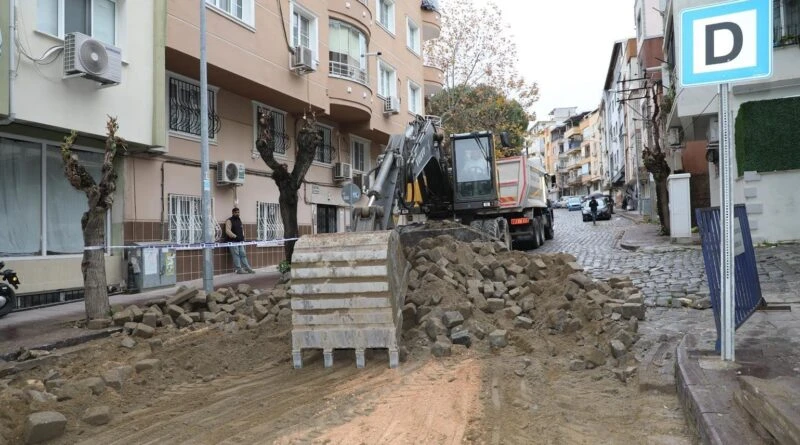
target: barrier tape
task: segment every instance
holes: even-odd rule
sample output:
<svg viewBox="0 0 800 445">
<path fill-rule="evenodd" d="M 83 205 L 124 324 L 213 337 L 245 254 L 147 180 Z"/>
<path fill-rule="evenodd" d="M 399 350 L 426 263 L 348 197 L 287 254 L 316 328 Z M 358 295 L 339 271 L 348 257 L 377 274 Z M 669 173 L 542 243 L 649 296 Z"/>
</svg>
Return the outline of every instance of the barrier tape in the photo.
<svg viewBox="0 0 800 445">
<path fill-rule="evenodd" d="M 206 248 L 225 248 L 229 247 L 254 245 L 257 247 L 278 247 L 287 241 L 295 241 L 300 238 L 288 238 L 284 239 L 280 239 L 264 241 L 223 242 L 203 243 L 161 243 L 149 245 L 110 246 L 87 246 L 82 250 L 100 250 L 113 249 L 117 250 L 134 249 L 162 249 L 185 250 L 202 250 Z"/>
</svg>

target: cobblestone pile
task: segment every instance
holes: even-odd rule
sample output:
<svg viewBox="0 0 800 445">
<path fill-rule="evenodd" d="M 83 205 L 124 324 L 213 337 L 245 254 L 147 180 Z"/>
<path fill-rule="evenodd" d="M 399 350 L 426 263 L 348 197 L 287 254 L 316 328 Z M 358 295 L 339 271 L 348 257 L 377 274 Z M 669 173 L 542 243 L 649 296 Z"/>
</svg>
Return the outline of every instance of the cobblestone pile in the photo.
<svg viewBox="0 0 800 445">
<path fill-rule="evenodd" d="M 576 347 L 554 345 L 551 354 L 571 357 L 566 366 L 575 371 L 602 366 L 621 367 L 633 361 L 629 351 L 637 337 L 638 321 L 645 318 L 644 298 L 629 278 L 616 276 L 604 281 L 594 280 L 584 274 L 573 256 L 565 254 L 531 254 L 507 250 L 494 243 L 475 241 L 468 243 L 457 241 L 448 235 L 423 240 L 416 246 L 407 249 L 406 254 L 412 264 L 408 291 L 403 309 L 403 328 L 407 346 L 421 345 L 429 348 L 434 356 L 450 355 L 455 344 L 470 347 L 482 342 L 492 349 L 504 348 L 511 342 L 524 342 L 532 336 L 559 336 L 570 339 L 578 339 Z M 625 380 L 635 369 L 622 369 L 619 376 Z"/>
</svg>

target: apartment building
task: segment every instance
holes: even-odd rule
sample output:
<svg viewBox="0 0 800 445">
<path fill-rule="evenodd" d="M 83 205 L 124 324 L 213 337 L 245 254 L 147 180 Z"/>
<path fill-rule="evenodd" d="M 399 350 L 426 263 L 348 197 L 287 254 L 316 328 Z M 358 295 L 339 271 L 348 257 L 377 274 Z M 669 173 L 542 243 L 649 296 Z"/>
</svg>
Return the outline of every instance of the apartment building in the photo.
<svg viewBox="0 0 800 445">
<path fill-rule="evenodd" d="M 789 116 L 796 116 L 800 106 L 800 4 L 794 0 L 773 0 L 773 75 L 768 78 L 736 83 L 731 86 L 729 100 L 731 111 L 731 146 L 735 154 L 732 158 L 734 176 L 733 193 L 735 203 L 746 205 L 753 243 L 800 240 L 800 207 L 791 204 L 800 179 L 800 158 L 797 154 L 798 129 Z M 671 0 L 667 2 L 664 20 L 665 35 L 663 49 L 670 70 L 668 95 L 672 106 L 666 125 L 668 134 L 673 144 L 683 147 L 681 161 L 687 170 L 696 169 L 705 164 L 708 172 L 707 191 L 708 204 L 715 206 L 720 204 L 719 179 L 718 90 L 716 86 L 682 87 L 676 65 L 678 46 L 675 38 L 681 33 L 680 14 L 683 9 L 715 3 L 702 0 Z"/>
<path fill-rule="evenodd" d="M 0 2 L 0 24 L 17 39 L 4 39 L 0 72 L 0 114 L 6 117 L 0 130 L 0 182 L 7 193 L 0 204 L 3 226 L 13 228 L 0 237 L 0 257 L 27 278 L 24 293 L 81 288 L 80 262 L 83 245 L 79 219 L 87 204 L 84 195 L 73 193 L 63 176 L 58 144 L 73 127 L 81 134 L 76 150 L 91 167 L 100 168 L 106 115 L 118 116 L 121 136 L 129 142 L 129 150 L 118 159 L 117 195 L 109 218 L 107 246 L 152 242 L 192 243 L 202 239 L 200 146 L 199 29 L 200 3 L 189 0 L 87 0 L 70 2 L 68 10 L 62 0 L 7 0 Z M 209 147 L 213 220 L 221 224 L 238 205 L 248 240 L 280 240 L 283 236 L 276 189 L 270 171 L 255 149 L 258 112 L 269 111 L 277 159 L 291 169 L 294 164 L 297 132 L 304 119 L 313 117 L 323 140 L 299 193 L 298 216 L 301 233 L 343 232 L 350 219 L 340 191 L 344 182 L 362 184 L 390 135 L 403 132 L 415 115 L 424 114 L 424 99 L 443 87 L 441 70 L 423 65 L 422 42 L 438 36 L 441 26 L 436 0 L 358 0 L 353 2 L 238 0 L 206 0 L 208 77 Z M 113 79 L 100 78 L 87 70 L 66 72 L 64 57 L 76 57 L 69 44 L 77 32 L 103 47 L 119 73 Z M 180 250 L 173 263 L 178 282 L 202 276 L 202 251 Z M 273 266 L 284 258 L 279 242 L 273 247 L 247 247 L 253 267 Z M 122 250 L 107 249 L 108 284 L 123 283 L 127 264 Z M 233 272 L 227 250 L 214 250 L 214 274 Z M 19 60 L 15 55 L 14 41 L 21 41 Z"/>
<path fill-rule="evenodd" d="M 42 298 L 68 299 L 82 297 L 82 292 L 73 290 L 82 287 L 81 260 L 84 246 L 80 219 L 88 207 L 86 195 L 72 188 L 65 178 L 59 145 L 72 128 L 80 134 L 74 150 L 91 175 L 98 179 L 103 158 L 107 116 L 116 116 L 119 121 L 119 135 L 128 141 L 128 153 L 142 152 L 165 144 L 165 135 L 158 129 L 164 127 L 156 118 L 164 98 L 155 92 L 160 72 L 154 65 L 156 42 L 163 37 L 154 20 L 157 0 L 124 1 L 92 0 L 65 2 L 57 0 L 5 0 L 0 2 L 0 27 L 3 39 L 0 54 L 0 186 L 3 190 L 0 205 L 0 260 L 18 272 L 23 282 L 20 292 L 48 294 Z M 130 177 L 120 174 L 114 205 L 107 218 L 107 246 L 118 245 L 124 241 L 124 214 L 128 206 L 124 196 L 132 192 Z M 123 282 L 124 260 L 121 250 L 108 250 L 106 263 L 108 284 Z M 116 164 L 122 174 L 127 161 L 120 158 Z"/>
</svg>

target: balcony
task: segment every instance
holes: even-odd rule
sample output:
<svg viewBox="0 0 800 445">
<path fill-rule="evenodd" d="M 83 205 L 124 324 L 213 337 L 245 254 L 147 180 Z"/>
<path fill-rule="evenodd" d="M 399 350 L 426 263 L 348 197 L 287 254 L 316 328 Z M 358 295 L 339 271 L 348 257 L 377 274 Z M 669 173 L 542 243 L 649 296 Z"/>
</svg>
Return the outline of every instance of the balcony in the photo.
<svg viewBox="0 0 800 445">
<path fill-rule="evenodd" d="M 440 36 L 441 28 L 441 17 L 438 0 L 422 0 L 421 4 L 423 25 L 422 28 L 422 39 L 425 41 L 438 38 Z"/>
<path fill-rule="evenodd" d="M 773 0 L 774 17 L 773 22 L 773 47 L 787 46 L 796 44 L 800 44 L 800 4 L 791 0 Z"/>
<path fill-rule="evenodd" d="M 424 94 L 429 97 L 432 95 L 437 93 L 443 89 L 444 83 L 444 76 L 443 71 L 439 68 L 432 66 L 424 65 Z"/>
<path fill-rule="evenodd" d="M 372 13 L 367 5 L 367 2 L 326 2 L 330 13 L 330 18 L 343 21 L 357 26 L 367 36 L 367 40 L 369 40 L 373 19 Z M 374 7 L 374 2 L 372 2 Z"/>
<path fill-rule="evenodd" d="M 331 75 L 328 79 L 327 87 L 330 104 L 330 115 L 333 120 L 344 123 L 368 122 L 371 118 L 373 105 L 371 101 L 373 95 L 371 89 L 366 85 L 357 82 L 353 79 Z M 376 102 L 375 107 L 382 110 L 383 106 L 383 102 Z"/>
</svg>

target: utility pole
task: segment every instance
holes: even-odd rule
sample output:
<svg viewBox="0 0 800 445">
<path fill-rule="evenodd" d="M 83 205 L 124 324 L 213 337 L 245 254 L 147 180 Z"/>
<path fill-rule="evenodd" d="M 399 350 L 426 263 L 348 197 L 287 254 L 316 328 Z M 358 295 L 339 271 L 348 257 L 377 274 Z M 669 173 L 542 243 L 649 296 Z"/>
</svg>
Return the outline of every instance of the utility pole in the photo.
<svg viewBox="0 0 800 445">
<path fill-rule="evenodd" d="M 201 139 L 201 181 L 202 193 L 201 197 L 202 211 L 202 221 L 203 243 L 207 245 L 203 247 L 203 288 L 206 293 L 213 293 L 213 271 L 212 248 L 208 246 L 212 242 L 211 207 L 209 170 L 209 131 L 207 70 L 206 49 L 206 0 L 199 0 L 200 6 L 200 113 Z"/>
</svg>

